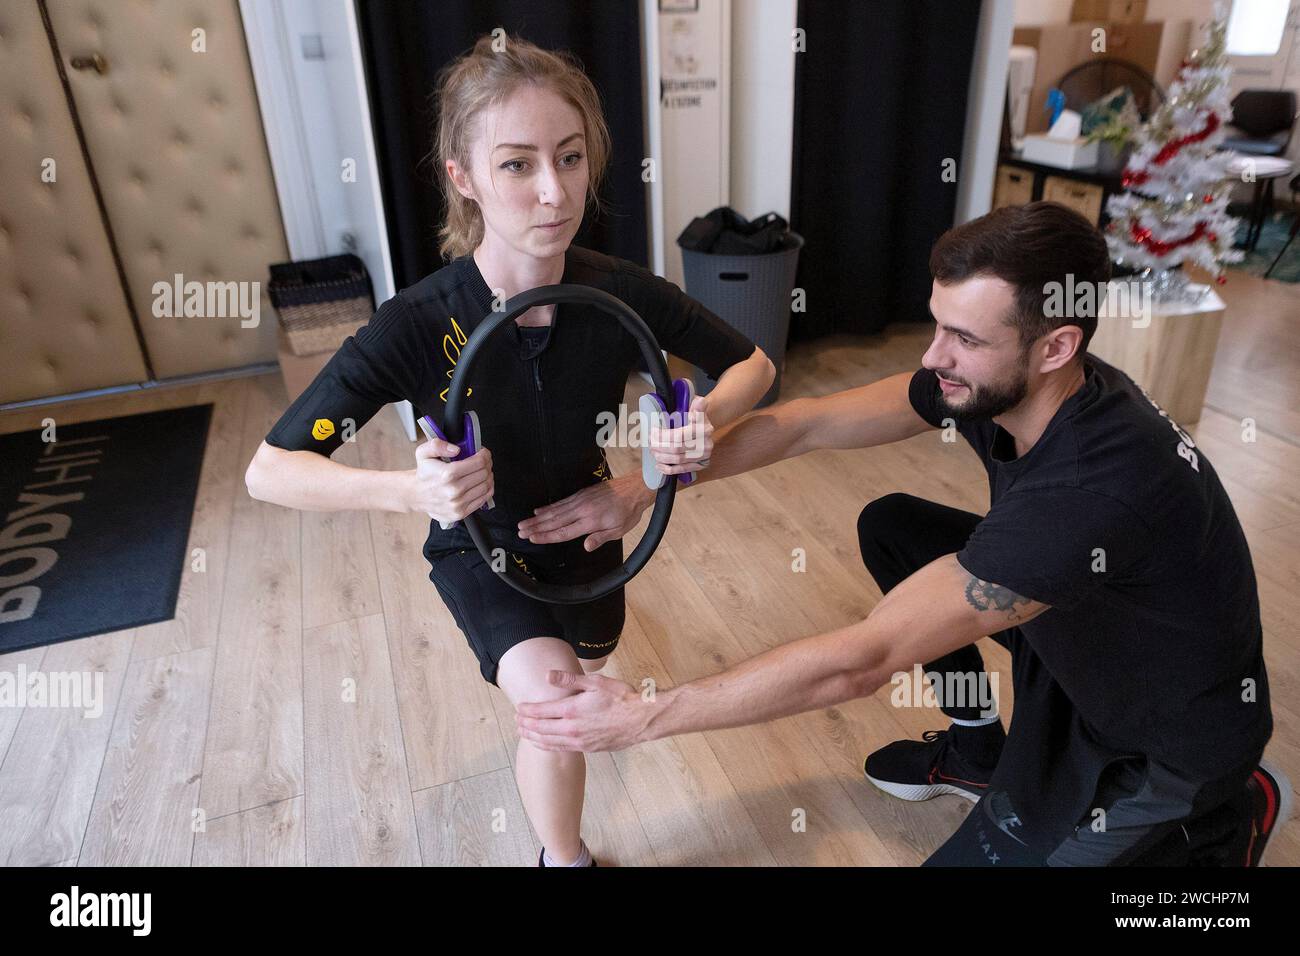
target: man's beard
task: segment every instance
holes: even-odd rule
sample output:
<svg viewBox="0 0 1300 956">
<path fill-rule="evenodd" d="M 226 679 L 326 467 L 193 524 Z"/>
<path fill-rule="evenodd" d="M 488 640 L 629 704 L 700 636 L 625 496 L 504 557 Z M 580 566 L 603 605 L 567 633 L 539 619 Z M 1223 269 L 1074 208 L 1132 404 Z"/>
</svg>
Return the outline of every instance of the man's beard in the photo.
<svg viewBox="0 0 1300 956">
<path fill-rule="evenodd" d="M 1027 360 L 1020 364 L 1015 375 L 1010 382 L 996 385 L 985 385 L 973 387 L 968 382 L 959 382 L 967 387 L 968 397 L 960 406 L 951 405 L 940 389 L 937 401 L 939 408 L 956 421 L 989 420 L 1014 408 L 1026 397 L 1028 391 Z"/>
</svg>

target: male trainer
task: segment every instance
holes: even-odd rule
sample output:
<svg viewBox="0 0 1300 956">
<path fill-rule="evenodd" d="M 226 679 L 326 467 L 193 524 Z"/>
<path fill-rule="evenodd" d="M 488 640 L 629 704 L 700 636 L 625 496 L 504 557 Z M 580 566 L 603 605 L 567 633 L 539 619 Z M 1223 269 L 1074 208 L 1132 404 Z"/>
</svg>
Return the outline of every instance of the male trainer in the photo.
<svg viewBox="0 0 1300 956">
<path fill-rule="evenodd" d="M 1194 441 L 1125 375 L 1086 352 L 1097 317 L 1048 317 L 1049 283 L 1105 283 L 1111 270 L 1105 238 L 1085 218 L 1060 205 L 1041 202 L 1001 209 L 946 232 L 933 247 L 931 311 L 938 326 L 919 370 L 819 398 L 804 398 L 750 413 L 719 432 L 703 480 L 714 480 L 820 448 L 867 448 L 952 424 L 982 458 L 990 480 L 990 511 L 982 517 L 902 493 L 869 502 L 857 521 L 862 558 L 884 595 L 866 620 L 838 630 L 792 641 L 715 675 L 659 692 L 652 702 L 624 683 L 600 676 L 551 672 L 551 682 L 574 692 L 564 699 L 518 706 L 519 732 L 540 747 L 598 752 L 675 734 L 755 723 L 867 696 L 922 661 L 951 725 L 914 741 L 895 741 L 865 758 L 867 779 L 886 792 L 913 801 L 951 792 L 976 802 L 960 828 L 926 862 L 931 865 L 1256 865 L 1273 830 L 1288 814 L 1292 790 L 1284 774 L 1260 761 L 1272 727 L 1256 581 L 1244 533 L 1214 469 Z M 521 533 L 538 543 L 588 536 L 588 549 L 626 533 L 653 499 L 637 474 L 588 488 L 520 524 Z M 987 634 L 1010 650 L 1015 704 L 1009 731 L 971 700 L 943 699 L 942 689 L 974 685 L 984 666 L 974 642 Z M 685 471 L 684 452 L 660 455 L 666 473 Z"/>
</svg>

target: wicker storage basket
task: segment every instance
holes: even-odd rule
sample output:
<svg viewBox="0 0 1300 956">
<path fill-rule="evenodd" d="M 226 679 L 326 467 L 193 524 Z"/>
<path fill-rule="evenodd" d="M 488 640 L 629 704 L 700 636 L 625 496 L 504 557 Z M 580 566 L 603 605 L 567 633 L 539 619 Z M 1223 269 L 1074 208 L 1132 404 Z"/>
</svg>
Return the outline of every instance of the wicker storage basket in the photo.
<svg viewBox="0 0 1300 956">
<path fill-rule="evenodd" d="M 352 253 L 313 260 L 272 264 L 268 294 L 278 313 L 290 351 L 299 356 L 335 351 L 345 339 L 370 320 L 375 310 L 370 277 L 362 260 Z"/>
</svg>

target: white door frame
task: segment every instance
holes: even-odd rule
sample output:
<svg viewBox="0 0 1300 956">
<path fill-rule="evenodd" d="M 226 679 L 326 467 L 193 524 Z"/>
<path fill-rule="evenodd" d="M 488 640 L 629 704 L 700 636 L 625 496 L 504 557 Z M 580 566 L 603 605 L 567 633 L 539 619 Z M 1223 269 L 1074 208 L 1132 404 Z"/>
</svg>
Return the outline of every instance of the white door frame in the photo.
<svg viewBox="0 0 1300 956">
<path fill-rule="evenodd" d="M 290 256 L 296 261 L 352 251 L 367 264 L 378 304 L 389 300 L 396 292 L 354 0 L 238 0 Z M 416 438 L 412 405 L 406 401 L 394 405 L 409 440 Z M 355 179 L 344 181 L 343 163 L 354 163 Z"/>
</svg>

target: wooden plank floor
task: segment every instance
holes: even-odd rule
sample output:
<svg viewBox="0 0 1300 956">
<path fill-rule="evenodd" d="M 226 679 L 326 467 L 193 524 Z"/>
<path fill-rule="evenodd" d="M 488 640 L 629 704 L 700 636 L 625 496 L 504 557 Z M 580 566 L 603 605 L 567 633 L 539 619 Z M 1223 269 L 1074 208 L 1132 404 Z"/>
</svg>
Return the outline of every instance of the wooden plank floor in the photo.
<svg viewBox="0 0 1300 956">
<path fill-rule="evenodd" d="M 216 404 L 189 544 L 204 551 L 206 568 L 184 574 L 175 620 L 0 656 L 0 669 L 102 670 L 107 701 L 98 720 L 67 710 L 0 708 L 0 862 L 9 865 L 217 864 L 222 865 L 532 865 L 539 850 L 515 789 L 513 713 L 502 695 L 479 678 L 476 661 L 430 582 L 421 550 L 428 519 L 380 513 L 300 513 L 249 499 L 241 478 L 253 451 L 287 402 L 279 377 L 264 376 L 1 413 L 0 433 L 26 430 L 48 415 L 63 423 L 204 402 Z M 858 558 L 855 521 L 866 501 L 897 490 L 983 513 L 987 483 L 972 451 L 930 435 L 880 449 L 819 452 L 679 495 L 673 521 L 652 563 L 629 585 L 627 629 L 607 673 L 638 685 L 647 677 L 663 687 L 705 675 L 784 641 L 847 624 L 868 614 L 880 595 Z M 589 758 L 584 833 L 596 856 L 609 865 L 916 865 L 946 838 L 970 807 L 954 796 L 914 805 L 886 797 L 861 779 L 862 756 L 878 746 L 946 723 L 932 711 L 892 707 L 887 688 L 868 698 L 754 727 L 690 735 Z M 1300 287 L 1235 274 L 1221 291 L 1230 306 L 1202 421 L 1190 429 L 1224 480 L 1248 535 L 1259 581 L 1276 727 L 1269 755 L 1300 781 L 1300 373 Z M 788 357 L 783 398 L 822 394 L 916 367 L 930 334 L 929 326 L 895 324 L 881 334 L 796 345 Z M 341 461 L 369 468 L 410 468 L 412 449 L 387 409 L 340 452 Z M 1012 711 L 1008 654 L 985 639 L 985 663 L 999 673 L 1004 721 Z M 1270 862 L 1300 865 L 1300 823 L 1281 832 Z M 795 547 L 806 552 L 806 573 L 790 569 Z M 616 473 L 634 464 L 622 450 L 613 456 Z M 1255 441 L 1243 440 L 1243 419 L 1254 420 Z"/>
</svg>

